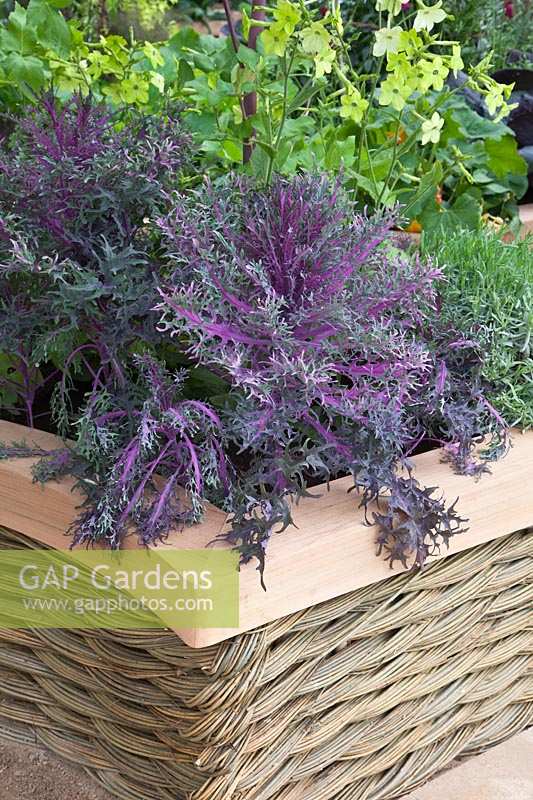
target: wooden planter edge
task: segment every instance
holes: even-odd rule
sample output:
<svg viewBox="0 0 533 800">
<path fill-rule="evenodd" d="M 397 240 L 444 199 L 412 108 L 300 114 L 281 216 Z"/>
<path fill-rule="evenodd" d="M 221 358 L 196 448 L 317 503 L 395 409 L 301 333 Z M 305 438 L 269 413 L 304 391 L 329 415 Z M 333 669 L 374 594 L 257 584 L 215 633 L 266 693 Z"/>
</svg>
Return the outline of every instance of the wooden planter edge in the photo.
<svg viewBox="0 0 533 800">
<path fill-rule="evenodd" d="M 519 207 L 519 215 L 522 225 L 521 234 L 523 238 L 528 234 L 533 234 L 533 203 L 531 204 L 525 204 Z"/>
<path fill-rule="evenodd" d="M 255 564 L 245 565 L 240 572 L 240 625 L 238 629 L 212 629 L 174 630 L 187 645 L 195 648 L 209 646 L 295 612 L 404 572 L 402 566 L 391 569 L 382 558 L 376 556 L 375 529 L 364 524 L 363 515 L 357 507 L 357 496 L 346 494 L 352 479 L 342 478 L 331 483 L 329 491 L 324 487 L 314 490 L 318 497 L 303 500 L 295 507 L 293 516 L 297 527 L 273 535 L 269 547 L 265 577 L 268 591 L 261 589 Z M 457 511 L 469 520 L 469 532 L 452 538 L 450 547 L 434 558 L 441 558 L 533 525 L 533 431 L 522 433 L 513 434 L 511 450 L 506 457 L 491 465 L 491 472 L 478 480 L 455 474 L 437 450 L 414 457 L 415 474 L 424 485 L 438 486 L 449 503 L 458 498 Z M 81 497 L 73 488 L 73 481 L 68 479 L 41 486 L 32 481 L 31 469 L 34 459 L 0 460 L 0 524 L 54 548 L 64 549 L 70 544 L 64 535 L 76 516 Z M 201 524 L 170 535 L 166 544 L 158 546 L 160 553 L 166 549 L 196 549 L 208 546 L 225 527 L 227 514 L 209 505 Z M 0 442 L 23 441 L 45 448 L 59 447 L 62 442 L 53 435 L 0 420 Z M 131 549 L 139 546 L 135 537 L 128 537 L 124 545 Z"/>
</svg>

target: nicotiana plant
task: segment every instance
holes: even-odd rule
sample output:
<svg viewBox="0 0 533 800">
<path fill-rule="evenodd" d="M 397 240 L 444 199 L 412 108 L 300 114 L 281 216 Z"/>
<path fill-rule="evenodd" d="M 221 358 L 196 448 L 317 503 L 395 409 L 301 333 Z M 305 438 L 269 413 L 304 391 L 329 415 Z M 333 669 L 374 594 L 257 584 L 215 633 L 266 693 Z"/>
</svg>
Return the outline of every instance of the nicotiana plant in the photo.
<svg viewBox="0 0 533 800">
<path fill-rule="evenodd" d="M 430 4 L 419 0 L 407 8 L 398 0 L 376 0 L 378 27 L 374 35 L 372 64 L 361 70 L 352 56 L 353 30 L 345 31 L 340 0 L 325 3 L 281 0 L 268 5 L 257 0 L 252 3 L 252 20 L 244 16 L 243 31 L 248 47 L 235 45 L 242 68 L 234 72 L 245 93 L 255 91 L 259 100 L 253 118 L 256 133 L 251 137 L 258 150 L 255 167 L 267 160 L 266 179 L 268 183 L 274 171 L 287 170 L 312 158 L 330 163 L 341 160 L 352 188 L 375 208 L 394 207 L 401 189 L 403 203 L 429 198 L 446 175 L 436 168 L 431 182 L 416 170 L 416 153 L 427 153 L 439 143 L 448 117 L 443 103 L 460 90 L 473 89 L 483 97 L 490 113 L 498 121 L 508 113 L 512 86 L 499 85 L 490 75 L 490 57 L 466 69 L 459 43 L 439 36 L 439 28 L 448 15 L 441 0 Z M 307 130 L 307 147 L 294 149 L 295 134 Z M 318 114 L 321 121 L 318 134 L 309 136 L 309 123 Z M 457 78 L 460 72 L 464 79 L 454 89 L 446 83 L 449 78 Z M 388 130 L 384 140 L 376 136 L 378 127 Z M 322 151 L 333 148 L 334 157 Z M 462 162 L 461 152 L 455 160 Z"/>
</svg>

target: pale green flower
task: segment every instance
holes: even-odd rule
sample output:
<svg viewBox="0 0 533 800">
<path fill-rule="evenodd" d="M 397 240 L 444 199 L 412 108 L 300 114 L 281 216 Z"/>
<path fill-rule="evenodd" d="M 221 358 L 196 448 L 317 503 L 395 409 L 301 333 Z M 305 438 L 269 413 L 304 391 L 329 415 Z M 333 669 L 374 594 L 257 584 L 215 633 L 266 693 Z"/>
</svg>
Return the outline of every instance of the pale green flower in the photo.
<svg viewBox="0 0 533 800">
<path fill-rule="evenodd" d="M 266 55 L 276 55 L 280 57 L 284 55 L 290 38 L 294 32 L 301 18 L 301 12 L 298 6 L 288 0 L 279 0 L 278 4 L 273 13 L 275 20 L 267 29 L 263 31 L 261 38 L 265 51 Z M 247 17 L 246 22 L 247 31 L 243 31 L 246 39 L 249 33 L 250 21 Z"/>
<path fill-rule="evenodd" d="M 453 72 L 455 77 L 457 77 L 457 72 L 463 69 L 464 65 L 463 60 L 461 56 L 461 47 L 458 45 L 454 45 L 452 49 L 452 55 L 449 57 L 448 62 L 449 67 Z"/>
<path fill-rule="evenodd" d="M 312 22 L 309 26 L 303 29 L 300 33 L 300 37 L 302 49 L 306 54 L 313 55 L 318 55 L 330 48 L 330 42 L 331 38 L 328 31 L 321 22 Z"/>
<path fill-rule="evenodd" d="M 336 59 L 336 50 L 329 48 L 322 51 L 314 57 L 315 68 L 316 72 L 316 77 L 320 78 L 327 74 L 331 73 L 332 70 L 332 66 Z"/>
<path fill-rule="evenodd" d="M 341 103 L 340 116 L 345 119 L 351 119 L 356 123 L 360 123 L 369 105 L 367 100 L 363 98 L 357 88 L 353 86 L 349 87 L 341 97 Z"/>
<path fill-rule="evenodd" d="M 393 73 L 381 84 L 379 99 L 379 104 L 383 106 L 387 106 L 391 105 L 395 110 L 400 111 L 405 107 L 407 101 L 413 90 L 410 83 L 406 80 L 404 76 Z"/>
<path fill-rule="evenodd" d="M 422 40 L 416 31 L 412 29 L 402 31 L 400 51 L 404 51 L 409 57 L 415 56 L 422 46 L 423 44 Z"/>
<path fill-rule="evenodd" d="M 373 47 L 373 55 L 378 57 L 382 56 L 386 53 L 397 53 L 401 46 L 402 36 L 403 30 L 398 26 L 390 28 L 383 28 L 375 32 L 375 43 Z"/>
<path fill-rule="evenodd" d="M 376 0 L 376 10 L 382 12 L 386 12 L 395 16 L 399 14 L 401 10 L 402 6 L 402 0 Z"/>
<path fill-rule="evenodd" d="M 418 31 L 424 29 L 431 31 L 435 25 L 441 22 L 446 18 L 447 14 L 442 8 L 442 0 L 438 0 L 436 4 L 431 6 L 427 6 L 420 0 L 418 0 L 418 11 L 414 23 L 414 29 Z"/>
<path fill-rule="evenodd" d="M 292 34 L 301 18 L 301 12 L 300 8 L 289 0 L 278 0 L 277 6 L 274 10 L 273 15 L 276 20 L 286 31 L 290 35 Z"/>
<path fill-rule="evenodd" d="M 434 112 L 431 118 L 423 122 L 421 128 L 421 143 L 424 145 L 430 142 L 436 144 L 439 142 L 444 123 L 444 119 L 436 112 Z"/>
<path fill-rule="evenodd" d="M 159 50 L 150 42 L 145 42 L 142 48 L 143 52 L 150 62 L 152 67 L 155 68 L 164 64 L 164 59 L 161 54 Z"/>
<path fill-rule="evenodd" d="M 261 33 L 261 39 L 266 55 L 275 55 L 282 57 L 285 53 L 290 36 L 285 29 L 284 25 L 276 22 L 271 25 Z"/>
<path fill-rule="evenodd" d="M 436 56 L 432 60 L 426 59 L 422 60 L 417 66 L 418 77 L 421 72 L 424 77 L 421 81 L 421 87 L 423 91 L 427 91 L 430 87 L 440 92 L 443 89 L 445 81 L 449 73 L 449 69 L 440 56 Z"/>
<path fill-rule="evenodd" d="M 491 115 L 495 115 L 504 104 L 505 102 L 503 94 L 503 86 L 495 83 L 489 90 L 485 97 L 485 101 L 488 109 Z"/>
<path fill-rule="evenodd" d="M 409 76 L 412 70 L 412 64 L 404 53 L 400 52 L 401 53 L 389 53 L 387 56 L 387 72 L 394 72 L 399 75 L 400 74 L 405 76 Z"/>
<path fill-rule="evenodd" d="M 165 86 L 165 80 L 163 75 L 159 73 L 155 72 L 150 72 L 150 83 L 158 89 L 161 94 L 164 94 Z"/>
<path fill-rule="evenodd" d="M 414 66 L 413 77 L 416 84 L 416 90 L 423 94 L 423 93 L 428 92 L 432 85 L 432 79 L 433 77 L 431 73 L 432 67 L 432 62 L 426 59 L 422 59 Z"/>
</svg>

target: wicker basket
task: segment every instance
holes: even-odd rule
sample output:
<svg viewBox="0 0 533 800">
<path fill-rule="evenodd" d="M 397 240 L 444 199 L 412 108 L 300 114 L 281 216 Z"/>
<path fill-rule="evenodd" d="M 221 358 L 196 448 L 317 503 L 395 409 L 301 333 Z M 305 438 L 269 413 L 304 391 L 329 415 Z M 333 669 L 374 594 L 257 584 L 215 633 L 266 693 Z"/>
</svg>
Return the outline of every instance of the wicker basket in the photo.
<svg viewBox="0 0 533 800">
<path fill-rule="evenodd" d="M 533 723 L 533 530 L 506 536 L 436 562 L 424 571 L 403 574 L 339 597 L 205 649 L 189 649 L 173 633 L 49 630 L 0 632 L 0 736 L 22 742 L 37 742 L 86 768 L 114 795 L 125 800 L 380 800 L 401 796 L 458 757 L 483 750 Z M 0 547 L 36 547 L 32 541 L 2 528 Z"/>
</svg>

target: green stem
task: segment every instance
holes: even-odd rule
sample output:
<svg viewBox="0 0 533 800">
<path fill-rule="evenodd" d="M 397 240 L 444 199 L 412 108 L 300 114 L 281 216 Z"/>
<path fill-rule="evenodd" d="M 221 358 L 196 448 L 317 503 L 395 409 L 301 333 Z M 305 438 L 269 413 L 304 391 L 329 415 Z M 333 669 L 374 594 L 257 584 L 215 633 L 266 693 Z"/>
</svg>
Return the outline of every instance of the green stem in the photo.
<svg viewBox="0 0 533 800">
<path fill-rule="evenodd" d="M 393 152 L 389 169 L 377 202 L 377 208 L 379 208 L 392 175 L 397 160 L 398 140 L 401 125 L 402 115 L 403 111 L 400 111 L 396 123 L 394 133 Z"/>
<path fill-rule="evenodd" d="M 269 160 L 266 178 L 266 186 L 268 187 L 271 182 L 274 164 L 280 146 L 284 128 L 287 117 L 288 101 L 288 94 L 289 80 L 294 60 L 294 51 L 288 63 L 286 55 L 283 56 L 282 61 L 284 78 L 283 89 L 283 97 L 282 114 L 275 142 L 273 146 L 273 152 L 269 156 Z"/>
</svg>

